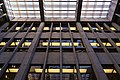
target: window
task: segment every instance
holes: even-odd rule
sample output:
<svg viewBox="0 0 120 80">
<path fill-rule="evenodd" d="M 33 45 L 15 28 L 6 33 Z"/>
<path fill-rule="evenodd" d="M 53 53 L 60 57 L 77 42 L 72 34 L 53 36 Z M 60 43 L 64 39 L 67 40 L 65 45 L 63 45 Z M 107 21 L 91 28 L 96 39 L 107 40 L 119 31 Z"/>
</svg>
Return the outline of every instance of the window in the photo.
<svg viewBox="0 0 120 80">
<path fill-rule="evenodd" d="M 3 39 L 0 43 L 0 49 L 1 51 L 2 47 L 4 47 L 10 39 L 8 38 L 3 38 Z"/>
<path fill-rule="evenodd" d="M 30 47 L 31 43 L 32 43 L 32 39 L 31 38 L 29 39 L 25 39 L 21 46 L 22 47 Z"/>
<path fill-rule="evenodd" d="M 103 69 L 105 73 L 109 79 L 110 80 L 114 80 L 112 79 L 116 80 L 119 80 L 120 78 L 119 74 L 118 73 L 114 67 L 113 65 L 103 65 Z"/>
<path fill-rule="evenodd" d="M 89 41 L 91 45 L 93 48 L 97 48 L 101 46 L 100 45 L 97 41 L 96 39 L 89 39 Z"/>
<path fill-rule="evenodd" d="M 89 80 L 89 79 L 93 80 L 97 80 L 91 65 L 80 65 L 80 70 L 81 76 L 83 80 Z"/>
<path fill-rule="evenodd" d="M 18 64 L 12 64 L 8 65 L 8 66 L 6 70 L 0 79 L 3 80 L 14 80 L 15 76 L 17 73 L 19 69 L 20 65 Z"/>
<path fill-rule="evenodd" d="M 103 45 L 106 47 L 112 47 L 111 43 L 106 39 L 103 39 L 101 40 Z"/>
</svg>

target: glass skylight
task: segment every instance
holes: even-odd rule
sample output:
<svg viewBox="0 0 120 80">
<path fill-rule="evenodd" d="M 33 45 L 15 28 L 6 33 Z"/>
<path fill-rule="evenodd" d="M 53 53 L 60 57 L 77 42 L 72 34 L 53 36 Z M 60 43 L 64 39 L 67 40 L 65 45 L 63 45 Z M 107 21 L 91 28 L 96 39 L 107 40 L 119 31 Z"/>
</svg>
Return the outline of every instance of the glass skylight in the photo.
<svg viewBox="0 0 120 80">
<path fill-rule="evenodd" d="M 76 10 L 76 8 L 77 0 L 44 0 L 44 10 L 45 18 L 75 18 Z"/>
<path fill-rule="evenodd" d="M 107 14 L 108 15 L 111 3 L 112 0 L 83 0 L 82 6 L 81 17 L 82 18 L 107 18 Z"/>
<path fill-rule="evenodd" d="M 81 4 L 81 3 L 78 2 L 78 0 L 3 0 L 5 4 L 7 11 L 8 17 L 9 15 L 10 20 L 17 21 L 15 20 L 19 21 L 23 20 L 27 21 L 31 20 L 33 21 L 37 21 L 41 19 L 41 15 L 42 16 L 42 20 L 49 21 L 75 21 L 79 19 L 77 14 L 80 13 L 81 13 L 80 17 L 80 21 L 89 21 L 89 20 L 93 21 L 95 20 L 100 21 L 104 19 L 106 21 L 111 21 L 115 10 L 116 6 L 118 0 L 84 0 L 82 1 L 82 8 L 78 6 Z M 44 4 L 43 5 L 43 6 L 40 5 Z M 82 10 L 81 11 L 81 12 L 78 11 Z M 41 14 L 43 13 L 44 11 L 44 14 Z M 40 14 L 41 11 L 42 13 Z"/>
<path fill-rule="evenodd" d="M 11 9 L 12 11 L 12 13 L 13 17 L 18 18 L 40 18 L 40 14 L 39 1 L 37 0 L 5 0 L 6 5 L 7 6 L 7 10 Z M 9 3 L 6 3 L 7 2 L 9 1 Z"/>
</svg>

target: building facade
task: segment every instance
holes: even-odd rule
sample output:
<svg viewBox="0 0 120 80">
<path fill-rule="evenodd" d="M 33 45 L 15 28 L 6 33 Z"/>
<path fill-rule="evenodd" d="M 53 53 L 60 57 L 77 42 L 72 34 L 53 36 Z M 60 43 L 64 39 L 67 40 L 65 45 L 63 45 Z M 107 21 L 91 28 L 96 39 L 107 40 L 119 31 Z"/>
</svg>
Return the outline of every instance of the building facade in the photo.
<svg viewBox="0 0 120 80">
<path fill-rule="evenodd" d="M 84 21 L 80 21 L 80 17 L 76 17 L 76 21 L 71 21 L 71 19 L 64 19 L 60 21 L 58 20 L 60 19 L 55 19 L 55 18 L 49 21 L 49 19 L 45 19 L 43 14 L 45 13 L 41 7 L 43 7 L 43 3 L 42 2 L 38 3 L 40 4 L 40 10 L 41 20 L 35 19 L 28 20 L 27 18 L 19 18 L 11 20 L 9 20 L 13 18 L 7 14 L 11 14 L 7 11 L 6 3 L 2 0 L 0 2 L 1 13 L 0 11 L 0 80 L 120 80 L 120 0 L 118 0 L 114 11 L 113 16 L 111 21 L 107 21 L 103 19 L 94 21 L 90 19 L 91 20 Z M 78 0 L 78 7 L 81 7 L 82 3 L 80 0 Z M 79 14 L 80 10 L 78 8 L 77 16 L 79 16 L 83 13 Z"/>
</svg>

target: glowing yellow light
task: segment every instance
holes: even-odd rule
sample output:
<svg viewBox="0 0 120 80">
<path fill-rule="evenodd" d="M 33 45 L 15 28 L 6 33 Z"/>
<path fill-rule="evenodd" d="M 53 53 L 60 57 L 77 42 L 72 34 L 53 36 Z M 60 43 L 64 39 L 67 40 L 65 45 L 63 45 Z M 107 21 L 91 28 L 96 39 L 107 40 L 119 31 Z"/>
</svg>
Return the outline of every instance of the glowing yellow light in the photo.
<svg viewBox="0 0 120 80">
<path fill-rule="evenodd" d="M 62 72 L 65 73 L 73 73 L 74 71 L 74 69 L 62 69 Z"/>
<path fill-rule="evenodd" d="M 87 69 L 80 69 L 80 73 L 86 73 L 87 71 Z"/>
<path fill-rule="evenodd" d="M 111 30 L 117 30 L 113 27 L 110 27 Z"/>
<path fill-rule="evenodd" d="M 89 27 L 83 27 L 83 30 L 89 30 Z"/>
<path fill-rule="evenodd" d="M 0 46 L 5 46 L 6 44 L 6 42 L 2 42 L 1 41 Z"/>
<path fill-rule="evenodd" d="M 103 27 L 100 28 L 103 30 Z"/>
<path fill-rule="evenodd" d="M 22 27 L 16 27 L 15 30 L 18 30 Z"/>
<path fill-rule="evenodd" d="M 97 43 L 90 43 L 92 47 L 93 46 L 99 46 L 99 44 Z"/>
<path fill-rule="evenodd" d="M 76 27 L 70 27 L 70 30 L 76 30 Z"/>
<path fill-rule="evenodd" d="M 48 72 L 51 73 L 60 73 L 60 69 L 48 69 Z"/>
<path fill-rule="evenodd" d="M 115 70 L 111 69 L 103 69 L 105 73 L 117 73 Z"/>
<path fill-rule="evenodd" d="M 35 26 L 34 28 L 33 26 L 31 30 L 36 30 Z"/>
<path fill-rule="evenodd" d="M 9 68 L 9 71 L 14 73 L 18 72 L 19 69 L 15 68 Z"/>
<path fill-rule="evenodd" d="M 42 46 L 48 46 L 48 42 L 42 42 Z"/>
<path fill-rule="evenodd" d="M 28 48 L 31 44 L 31 42 L 25 42 L 21 45 L 23 46 L 27 46 Z"/>
<path fill-rule="evenodd" d="M 70 43 L 68 42 L 64 42 L 66 43 L 62 43 L 62 46 L 70 46 Z"/>
<path fill-rule="evenodd" d="M 113 46 L 111 44 L 107 42 L 108 43 L 103 43 L 104 46 Z"/>
<path fill-rule="evenodd" d="M 77 72 L 76 69 L 62 69 L 62 72 L 65 73 L 76 73 Z M 45 69 L 46 74 L 47 72 L 52 73 L 60 73 L 60 69 Z M 38 73 L 42 73 L 43 69 L 37 68 L 35 68 L 35 72 Z M 80 73 L 87 73 L 87 69 L 79 69 Z M 32 70 L 31 72 L 33 72 Z"/>
<path fill-rule="evenodd" d="M 113 73 L 117 73 L 116 70 L 113 70 Z"/>
<path fill-rule="evenodd" d="M 60 30 L 60 27 L 56 27 L 55 29 L 58 30 Z M 62 31 L 62 26 L 61 29 Z"/>
<path fill-rule="evenodd" d="M 74 46 L 79 46 L 79 43 L 75 42 L 74 41 Z"/>
<path fill-rule="evenodd" d="M 52 42 L 52 46 L 60 46 L 60 43 L 58 42 Z"/>
<path fill-rule="evenodd" d="M 8 68 L 6 71 L 7 72 L 9 72 Z"/>
<path fill-rule="evenodd" d="M 120 43 L 116 43 L 117 46 L 120 46 Z"/>
<path fill-rule="evenodd" d="M 44 30 L 49 30 L 49 27 L 44 27 L 43 31 Z"/>
<path fill-rule="evenodd" d="M 18 42 L 13 42 L 9 45 L 12 46 L 16 46 L 20 43 Z"/>
<path fill-rule="evenodd" d="M 38 73 L 42 73 L 42 70 L 44 69 L 35 69 L 35 72 Z"/>
</svg>

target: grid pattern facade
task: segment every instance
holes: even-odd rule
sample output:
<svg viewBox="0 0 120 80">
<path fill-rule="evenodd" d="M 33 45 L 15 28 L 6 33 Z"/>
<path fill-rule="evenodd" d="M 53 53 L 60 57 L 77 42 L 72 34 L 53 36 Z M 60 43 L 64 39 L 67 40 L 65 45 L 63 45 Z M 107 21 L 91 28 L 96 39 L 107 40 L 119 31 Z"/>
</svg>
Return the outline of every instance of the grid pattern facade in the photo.
<svg viewBox="0 0 120 80">
<path fill-rule="evenodd" d="M 120 26 L 115 23 L 93 23 L 81 22 L 83 23 L 77 22 L 25 22 L 12 22 L 8 23 L 5 23 L 2 27 L 1 25 L 0 34 L 1 38 L 0 39 L 0 79 L 3 80 L 18 80 L 16 79 L 23 80 L 76 80 L 90 80 L 88 79 L 95 80 L 119 80 L 120 78 L 119 74 L 120 74 L 119 59 L 120 55 L 119 56 L 120 48 L 120 34 L 119 36 L 120 30 Z"/>
</svg>

